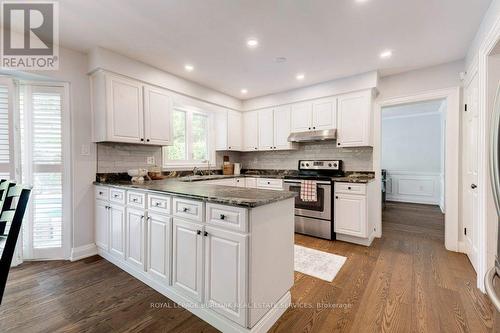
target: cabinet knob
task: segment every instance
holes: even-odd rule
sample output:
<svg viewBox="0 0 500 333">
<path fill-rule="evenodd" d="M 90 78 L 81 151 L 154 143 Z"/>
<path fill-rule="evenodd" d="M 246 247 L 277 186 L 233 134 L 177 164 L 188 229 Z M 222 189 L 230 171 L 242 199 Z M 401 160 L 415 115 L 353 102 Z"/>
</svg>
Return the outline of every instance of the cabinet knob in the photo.
<svg viewBox="0 0 500 333">
<path fill-rule="evenodd" d="M 114 194 L 114 197 L 117 198 L 120 196 L 118 194 Z"/>
<path fill-rule="evenodd" d="M 253 148 L 256 150 L 259 148 L 257 147 Z"/>
<path fill-rule="evenodd" d="M 208 236 L 208 232 L 205 231 L 204 234 L 205 238 L 206 237 Z"/>
<path fill-rule="evenodd" d="M 103 192 L 101 191 L 99 191 L 99 195 L 103 195 Z"/>
<path fill-rule="evenodd" d="M 160 205 L 160 202 L 156 202 L 155 205 L 157 207 L 161 206 Z"/>
<path fill-rule="evenodd" d="M 132 200 L 133 202 L 137 202 L 138 199 L 137 198 L 133 198 Z"/>
<path fill-rule="evenodd" d="M 337 196 L 334 198 L 338 199 L 340 197 Z"/>
<path fill-rule="evenodd" d="M 311 130 L 311 127 L 307 128 L 310 130 Z"/>
<path fill-rule="evenodd" d="M 201 235 L 201 230 L 197 230 L 197 235 Z"/>
<path fill-rule="evenodd" d="M 338 142 L 337 145 L 338 146 L 340 146 L 342 144 Z"/>
<path fill-rule="evenodd" d="M 143 142 L 144 140 L 144 138 L 141 138 L 140 141 Z"/>
<path fill-rule="evenodd" d="M 229 146 L 228 149 L 229 149 L 233 148 Z"/>
<path fill-rule="evenodd" d="M 150 139 L 145 140 L 148 142 L 150 142 Z"/>
<path fill-rule="evenodd" d="M 348 188 L 348 190 L 351 190 L 352 189 L 349 185 Z"/>
<path fill-rule="evenodd" d="M 227 217 L 223 214 L 220 214 L 220 219 L 223 220 Z"/>
<path fill-rule="evenodd" d="M 474 189 L 478 188 L 477 187 L 477 185 L 475 184 L 471 184 L 471 188 Z"/>
<path fill-rule="evenodd" d="M 189 208 L 188 207 L 184 207 L 183 210 L 183 212 L 188 212 L 189 210 Z"/>
</svg>

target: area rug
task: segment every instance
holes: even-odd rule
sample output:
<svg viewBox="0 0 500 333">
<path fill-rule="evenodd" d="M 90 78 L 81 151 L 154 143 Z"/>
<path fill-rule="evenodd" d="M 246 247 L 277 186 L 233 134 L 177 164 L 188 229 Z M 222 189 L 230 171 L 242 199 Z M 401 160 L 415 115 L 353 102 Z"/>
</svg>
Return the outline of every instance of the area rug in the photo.
<svg viewBox="0 0 500 333">
<path fill-rule="evenodd" d="M 321 279 L 330 282 L 334 279 L 336 275 L 340 270 L 347 258 L 345 257 L 325 252 L 297 245 L 293 246 L 295 251 L 294 266 L 295 271 Z"/>
</svg>

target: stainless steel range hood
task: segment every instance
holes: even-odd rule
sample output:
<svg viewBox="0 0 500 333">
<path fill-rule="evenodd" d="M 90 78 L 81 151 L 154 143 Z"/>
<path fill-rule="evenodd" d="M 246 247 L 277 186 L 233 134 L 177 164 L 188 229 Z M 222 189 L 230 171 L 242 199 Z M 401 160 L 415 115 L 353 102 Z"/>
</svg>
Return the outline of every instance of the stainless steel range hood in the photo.
<svg viewBox="0 0 500 333">
<path fill-rule="evenodd" d="M 337 138 L 337 129 L 330 129 L 328 130 L 319 130 L 303 132 L 295 132 L 290 134 L 288 138 L 288 142 L 309 142 L 316 141 L 333 140 Z"/>
</svg>

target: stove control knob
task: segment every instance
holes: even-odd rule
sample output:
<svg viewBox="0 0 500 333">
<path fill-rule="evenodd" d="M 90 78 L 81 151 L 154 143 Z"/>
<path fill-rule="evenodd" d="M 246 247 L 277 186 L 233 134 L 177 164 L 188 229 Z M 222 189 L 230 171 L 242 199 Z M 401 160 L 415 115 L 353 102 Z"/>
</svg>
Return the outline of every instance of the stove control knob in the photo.
<svg viewBox="0 0 500 333">
<path fill-rule="evenodd" d="M 339 165 L 336 163 L 334 163 L 333 166 L 336 167 Z"/>
<path fill-rule="evenodd" d="M 304 167 L 304 163 L 301 163 L 301 167 Z"/>
<path fill-rule="evenodd" d="M 309 167 L 309 163 L 306 163 L 306 167 Z"/>
<path fill-rule="evenodd" d="M 327 165 L 330 167 L 332 167 L 332 164 L 330 163 Z"/>
</svg>

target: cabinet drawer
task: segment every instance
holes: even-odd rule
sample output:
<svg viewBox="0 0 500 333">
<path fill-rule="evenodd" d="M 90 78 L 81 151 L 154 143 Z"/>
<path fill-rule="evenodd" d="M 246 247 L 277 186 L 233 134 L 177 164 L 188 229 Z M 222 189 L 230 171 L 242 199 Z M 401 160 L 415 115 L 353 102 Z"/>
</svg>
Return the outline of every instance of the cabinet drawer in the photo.
<svg viewBox="0 0 500 333">
<path fill-rule="evenodd" d="M 96 186 L 95 189 L 95 198 L 98 199 L 105 200 L 109 200 L 109 188 L 107 187 L 100 186 Z"/>
<path fill-rule="evenodd" d="M 198 201 L 174 197 L 173 200 L 173 215 L 176 216 L 188 219 L 199 222 L 202 222 L 204 219 L 204 210 L 203 212 L 204 204 L 202 201 Z"/>
<path fill-rule="evenodd" d="M 146 204 L 145 206 L 146 197 L 145 193 L 129 191 L 127 193 L 127 205 L 133 206 L 134 207 L 141 208 L 145 209 Z"/>
<path fill-rule="evenodd" d="M 337 182 L 336 184 L 335 182 L 335 193 L 357 194 L 366 194 L 366 186 L 365 184 L 347 183 L 341 183 Z"/>
<path fill-rule="evenodd" d="M 257 184 L 257 188 L 269 189 L 282 190 L 283 188 L 283 183 L 282 179 L 262 178 L 258 178 L 256 184 Z"/>
<path fill-rule="evenodd" d="M 229 229 L 236 230 L 242 232 L 247 232 L 248 229 L 247 224 L 247 210 L 243 208 L 207 203 L 206 216 L 206 220 L 208 224 L 224 227 Z"/>
<path fill-rule="evenodd" d="M 116 189 L 112 188 L 110 191 L 109 198 L 110 196 L 110 201 L 115 202 L 121 204 L 125 204 L 125 190 Z"/>
<path fill-rule="evenodd" d="M 149 194 L 148 197 L 148 209 L 151 211 L 170 215 L 171 213 L 171 197 L 169 196 L 153 195 Z"/>
</svg>

